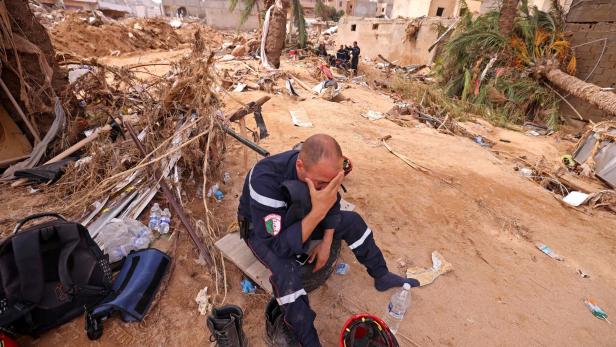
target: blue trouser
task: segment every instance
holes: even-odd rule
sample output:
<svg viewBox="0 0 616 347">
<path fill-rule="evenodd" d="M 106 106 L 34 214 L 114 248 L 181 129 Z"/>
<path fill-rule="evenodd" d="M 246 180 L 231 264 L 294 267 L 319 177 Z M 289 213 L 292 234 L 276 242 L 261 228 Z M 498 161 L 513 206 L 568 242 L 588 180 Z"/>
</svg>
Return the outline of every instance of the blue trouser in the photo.
<svg viewBox="0 0 616 347">
<path fill-rule="evenodd" d="M 293 258 L 282 258 L 272 252 L 267 239 L 259 239 L 252 236 L 247 242 L 249 246 L 257 257 L 272 273 L 270 280 L 276 298 L 284 313 L 285 322 L 291 327 L 300 343 L 305 347 L 321 346 L 314 324 L 315 312 L 310 308 L 307 294 L 303 287 L 300 266 Z M 382 253 L 375 243 L 372 233 L 360 215 L 354 212 L 341 211 L 341 220 L 334 234 L 334 238 L 344 240 L 352 250 L 358 261 L 366 267 L 369 274 L 375 279 L 389 273 Z M 317 240 L 323 237 L 323 230 L 315 230 L 310 238 Z"/>
</svg>

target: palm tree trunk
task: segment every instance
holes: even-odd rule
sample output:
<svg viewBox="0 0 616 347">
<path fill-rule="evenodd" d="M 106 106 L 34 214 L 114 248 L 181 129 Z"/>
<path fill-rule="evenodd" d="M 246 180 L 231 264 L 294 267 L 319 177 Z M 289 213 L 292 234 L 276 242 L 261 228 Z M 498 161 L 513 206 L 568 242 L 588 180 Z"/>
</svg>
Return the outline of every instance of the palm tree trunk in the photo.
<svg viewBox="0 0 616 347">
<path fill-rule="evenodd" d="M 268 31 L 265 43 L 265 53 L 268 63 L 275 68 L 279 68 L 280 64 L 280 57 L 285 46 L 286 32 L 287 13 L 289 6 L 288 0 L 281 0 L 282 9 L 275 5 L 272 10 L 269 25 Z"/>
<path fill-rule="evenodd" d="M 591 83 L 587 83 L 576 77 L 568 74 L 557 68 L 554 68 L 550 70 L 546 70 L 542 73 L 552 84 L 585 101 L 595 106 L 613 116 L 616 116 L 616 94 L 610 91 L 604 91 L 599 87 Z"/>
<path fill-rule="evenodd" d="M 513 32 L 515 20 L 517 14 L 518 4 L 519 0 L 503 0 L 502 5 L 500 10 L 499 25 L 499 30 L 502 36 L 509 38 Z"/>
</svg>

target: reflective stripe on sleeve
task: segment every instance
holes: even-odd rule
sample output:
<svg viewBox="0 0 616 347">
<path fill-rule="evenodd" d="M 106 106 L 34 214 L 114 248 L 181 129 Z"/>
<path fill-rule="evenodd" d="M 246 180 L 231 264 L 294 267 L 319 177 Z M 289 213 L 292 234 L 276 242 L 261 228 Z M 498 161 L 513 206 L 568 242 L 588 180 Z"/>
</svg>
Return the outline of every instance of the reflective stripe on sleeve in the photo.
<svg viewBox="0 0 616 347">
<path fill-rule="evenodd" d="M 250 197 L 257 202 L 265 206 L 273 208 L 282 208 L 287 206 L 286 202 L 279 200 L 274 199 L 264 196 L 260 194 L 255 191 L 252 185 L 251 178 L 254 168 L 250 170 L 249 178 L 249 182 Z"/>
</svg>

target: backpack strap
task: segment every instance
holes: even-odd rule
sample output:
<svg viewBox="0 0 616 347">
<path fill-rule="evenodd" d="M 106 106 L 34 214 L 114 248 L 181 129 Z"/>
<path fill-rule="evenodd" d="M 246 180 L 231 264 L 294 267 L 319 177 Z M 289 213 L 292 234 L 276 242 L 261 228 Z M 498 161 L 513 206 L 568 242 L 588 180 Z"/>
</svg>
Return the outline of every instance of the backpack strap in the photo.
<svg viewBox="0 0 616 347">
<path fill-rule="evenodd" d="M 28 303 L 38 304 L 43 296 L 44 290 L 44 284 L 43 263 L 40 250 L 39 233 L 33 232 L 17 234 L 12 240 L 12 244 L 15 262 L 19 276 L 21 296 L 21 300 Z"/>
<path fill-rule="evenodd" d="M 15 265 L 18 271 L 20 289 L 21 297 L 7 297 L 7 301 L 12 303 L 0 316 L 0 326 L 5 326 L 26 315 L 41 301 L 44 291 L 44 285 L 43 264 L 40 251 L 39 234 L 34 232 L 17 234 L 11 240 Z"/>
<path fill-rule="evenodd" d="M 58 275 L 63 286 L 70 294 L 99 295 L 108 293 L 109 289 L 102 286 L 98 286 L 88 285 L 87 282 L 96 264 L 96 260 L 86 255 L 84 250 L 76 250 L 81 240 L 78 224 L 69 223 L 59 226 L 57 232 L 62 245 L 58 263 Z M 72 254 L 75 265 L 73 271 L 69 270 L 68 263 Z"/>
</svg>

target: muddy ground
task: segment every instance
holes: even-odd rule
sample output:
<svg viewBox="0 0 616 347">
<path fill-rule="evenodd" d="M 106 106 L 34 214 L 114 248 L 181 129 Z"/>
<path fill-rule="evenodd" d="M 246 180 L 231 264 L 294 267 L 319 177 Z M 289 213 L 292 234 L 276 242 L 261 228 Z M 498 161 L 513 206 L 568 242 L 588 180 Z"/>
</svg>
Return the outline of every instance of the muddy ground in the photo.
<svg viewBox="0 0 616 347">
<path fill-rule="evenodd" d="M 514 163 L 466 138 L 446 135 L 424 126 L 401 127 L 387 120 L 370 121 L 360 115 L 367 110 L 387 111 L 394 101 L 384 93 L 355 85 L 342 92 L 347 101 L 331 102 L 313 97 L 299 88 L 303 101 L 276 94 L 262 109 L 271 136 L 260 143 L 272 153 L 283 151 L 314 133 L 327 133 L 338 139 L 345 154 L 353 160 L 354 170 L 343 182 L 349 191 L 342 196 L 354 204 L 372 229 L 392 271 L 403 274 L 405 269 L 397 266 L 401 258 L 410 266 L 430 266 L 430 253 L 437 249 L 456 269 L 437 279 L 435 283 L 412 291 L 412 305 L 398 333 L 401 346 L 517 346 L 522 345 L 547 346 L 613 345 L 616 340 L 616 331 L 613 326 L 592 316 L 583 303 L 583 297 L 591 296 L 609 313 L 616 313 L 616 276 L 612 265 L 616 258 L 615 216 L 607 212 L 570 208 L 561 204 L 552 193 L 514 171 Z M 83 319 L 79 318 L 37 339 L 22 339 L 23 345 L 99 345 L 192 346 L 208 344 L 209 334 L 193 300 L 200 288 L 214 284 L 205 268 L 196 262 L 196 251 L 175 217 L 172 224 L 180 239 L 159 244 L 174 251 L 175 264 L 166 287 L 144 323 L 123 323 L 116 317 L 105 323 L 105 333 L 99 342 L 88 342 L 83 329 Z M 340 257 L 352 267 L 346 276 L 333 275 L 324 286 L 309 295 L 317 316 L 316 325 L 324 346 L 336 346 L 341 326 L 351 314 L 364 312 L 381 315 L 392 292 L 380 293 L 373 288 L 371 279 L 346 247 Z M 497 142 L 494 149 L 526 155 L 531 161 L 543 156 L 556 165 L 561 155 L 570 152 L 574 144 L 560 136 L 533 137 L 477 122 L 465 124 Z M 231 184 L 222 187 L 225 197 L 223 202 L 211 205 L 220 229 L 225 230 L 233 223 L 243 180 L 248 168 L 260 158 L 250 152 L 248 166 L 243 163 L 243 147 L 229 137 L 225 167 L 232 175 Z M 242 294 L 240 284 L 242 274 L 233 264 L 226 262 L 228 290 L 225 302 L 240 305 L 246 314 L 245 329 L 253 346 L 261 346 L 264 329 L 263 313 L 268 297 L 261 290 L 255 295 Z M 45 196 L 30 193 L 28 188 L 15 189 L 2 187 L 4 199 L 0 219 L 37 212 L 45 209 Z M 105 63 L 118 64 L 175 59 L 183 53 L 158 51 L 151 53 L 134 53 L 129 57 L 106 57 Z M 428 174 L 413 169 L 388 152 L 377 139 L 392 134 L 389 144 L 397 151 L 431 170 Z M 196 188 L 189 188 L 186 206 L 193 218 L 202 219 L 204 210 Z M 313 129 L 293 127 L 289 113 L 290 109 L 305 109 L 314 125 Z M 301 62 L 285 62 L 282 69 L 294 71 L 305 81 L 315 85 Z M 537 250 L 533 242 L 544 242 L 566 259 L 563 263 L 552 259 Z M 265 94 L 261 90 L 230 94 L 242 102 L 252 101 Z M 226 110 L 234 110 L 239 105 L 225 94 Z M 242 68 L 243 64 L 229 62 L 226 67 Z M 589 274 L 590 278 L 580 278 L 578 268 Z M 508 139 L 512 143 L 501 143 L 498 139 Z M 249 118 L 248 125 L 254 129 L 254 122 Z"/>
</svg>

